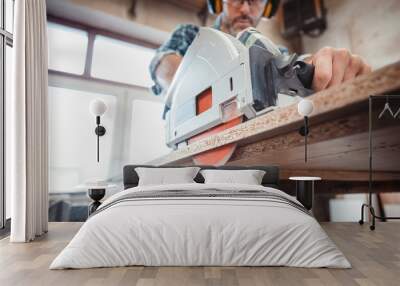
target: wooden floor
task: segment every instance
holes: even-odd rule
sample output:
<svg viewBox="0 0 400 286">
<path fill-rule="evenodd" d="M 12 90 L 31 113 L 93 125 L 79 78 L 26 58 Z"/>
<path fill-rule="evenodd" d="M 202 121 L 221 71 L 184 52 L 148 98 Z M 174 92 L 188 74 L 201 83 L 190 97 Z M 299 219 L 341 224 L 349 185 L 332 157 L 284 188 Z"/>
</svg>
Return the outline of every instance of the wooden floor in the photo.
<svg viewBox="0 0 400 286">
<path fill-rule="evenodd" d="M 50 229 L 48 234 L 32 243 L 26 244 L 10 244 L 7 237 L 0 241 L 0 285 L 4 286 L 31 285 L 66 285 L 70 286 L 79 285 L 166 285 L 170 286 L 189 285 L 284 285 L 400 285 L 400 223 L 388 222 L 378 224 L 375 232 L 368 230 L 368 225 L 361 226 L 356 223 L 322 223 L 324 228 L 332 239 L 344 253 L 354 267 L 348 270 L 334 269 L 311 269 L 280 267 L 137 267 L 109 268 L 82 270 L 48 270 L 49 264 L 74 235 L 81 225 L 80 223 L 50 223 Z"/>
</svg>

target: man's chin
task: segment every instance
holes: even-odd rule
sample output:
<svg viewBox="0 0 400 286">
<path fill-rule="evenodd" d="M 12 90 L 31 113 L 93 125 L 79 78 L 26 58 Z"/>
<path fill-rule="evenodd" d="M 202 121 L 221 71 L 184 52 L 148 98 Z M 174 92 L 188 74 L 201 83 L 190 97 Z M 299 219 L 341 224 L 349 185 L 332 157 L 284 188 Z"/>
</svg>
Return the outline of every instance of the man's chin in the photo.
<svg viewBox="0 0 400 286">
<path fill-rule="evenodd" d="M 251 27 L 253 26 L 249 23 L 239 23 L 235 24 L 232 28 L 234 29 L 232 29 L 235 35 L 236 35 L 240 32 L 250 27 Z"/>
</svg>

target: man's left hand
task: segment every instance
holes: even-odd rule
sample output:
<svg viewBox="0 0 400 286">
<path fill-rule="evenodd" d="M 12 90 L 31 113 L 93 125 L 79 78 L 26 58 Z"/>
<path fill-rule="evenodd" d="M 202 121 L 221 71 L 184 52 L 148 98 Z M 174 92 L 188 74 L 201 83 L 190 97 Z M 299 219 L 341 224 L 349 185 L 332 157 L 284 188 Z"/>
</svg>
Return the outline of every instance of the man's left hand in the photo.
<svg viewBox="0 0 400 286">
<path fill-rule="evenodd" d="M 371 72 L 371 67 L 359 56 L 353 55 L 346 49 L 336 49 L 329 47 L 324 47 L 307 60 L 307 62 L 313 64 L 315 67 L 313 82 L 312 86 L 314 91 L 319 91 L 341 83 L 354 78 L 360 75 L 366 74 Z"/>
</svg>

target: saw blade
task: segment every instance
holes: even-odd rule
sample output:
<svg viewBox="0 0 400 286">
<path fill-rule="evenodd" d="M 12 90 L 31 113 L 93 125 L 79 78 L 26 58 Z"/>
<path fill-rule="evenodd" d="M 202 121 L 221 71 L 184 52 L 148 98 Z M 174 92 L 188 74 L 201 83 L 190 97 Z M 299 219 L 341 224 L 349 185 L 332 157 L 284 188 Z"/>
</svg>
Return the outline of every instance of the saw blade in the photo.
<svg viewBox="0 0 400 286">
<path fill-rule="evenodd" d="M 209 165 L 218 166 L 226 164 L 232 155 L 236 147 L 237 143 L 233 143 L 218 147 L 193 156 L 193 160 L 194 164 L 199 165 Z M 242 116 L 240 116 L 231 120 L 227 122 L 210 129 L 191 138 L 188 142 L 190 144 L 199 140 L 221 132 L 239 124 L 242 122 Z"/>
</svg>

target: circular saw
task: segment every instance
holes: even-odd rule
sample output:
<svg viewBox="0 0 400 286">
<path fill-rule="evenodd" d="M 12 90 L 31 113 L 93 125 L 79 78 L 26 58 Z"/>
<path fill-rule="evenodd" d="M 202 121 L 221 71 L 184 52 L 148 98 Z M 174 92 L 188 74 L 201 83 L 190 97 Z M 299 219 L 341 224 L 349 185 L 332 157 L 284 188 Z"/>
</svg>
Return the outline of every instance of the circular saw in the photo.
<svg viewBox="0 0 400 286">
<path fill-rule="evenodd" d="M 252 118 L 280 107 L 289 105 L 312 93 L 311 87 L 314 68 L 300 60 L 296 54 L 290 56 L 282 54 L 278 47 L 254 29 L 250 28 L 239 34 L 238 38 L 211 28 L 200 28 L 199 32 L 184 57 L 167 92 L 165 103 L 167 110 L 165 117 L 166 121 L 166 142 L 169 147 L 176 149 L 221 132 Z M 221 147 L 215 148 L 194 156 L 193 159 L 196 164 L 207 165 L 222 165 L 226 163 L 235 150 L 236 144 L 228 144 Z"/>
</svg>

